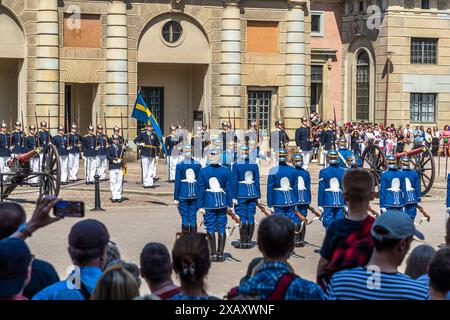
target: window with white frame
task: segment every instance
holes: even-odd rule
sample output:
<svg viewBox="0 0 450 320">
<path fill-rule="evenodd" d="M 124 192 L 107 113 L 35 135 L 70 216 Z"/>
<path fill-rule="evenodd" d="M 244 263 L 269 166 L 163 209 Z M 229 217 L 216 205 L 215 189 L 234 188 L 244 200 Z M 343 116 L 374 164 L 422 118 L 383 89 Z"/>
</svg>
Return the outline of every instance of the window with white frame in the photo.
<svg viewBox="0 0 450 320">
<path fill-rule="evenodd" d="M 312 11 L 311 14 L 311 35 L 314 36 L 323 36 L 324 34 L 324 12 L 322 11 Z"/>
<path fill-rule="evenodd" d="M 410 93 L 410 121 L 418 123 L 427 122 L 435 122 L 436 106 L 437 95 L 433 93 Z"/>
</svg>

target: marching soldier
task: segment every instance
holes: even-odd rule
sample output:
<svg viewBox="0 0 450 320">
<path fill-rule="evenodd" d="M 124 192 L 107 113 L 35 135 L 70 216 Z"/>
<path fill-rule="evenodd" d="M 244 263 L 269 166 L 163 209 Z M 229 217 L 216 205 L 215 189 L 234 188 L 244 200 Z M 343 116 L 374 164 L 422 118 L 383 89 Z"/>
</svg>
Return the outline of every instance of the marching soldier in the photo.
<svg viewBox="0 0 450 320">
<path fill-rule="evenodd" d="M 421 196 L 421 185 L 420 178 L 416 170 L 411 169 L 410 165 L 411 161 L 408 156 L 404 156 L 400 158 L 400 162 L 402 166 L 401 170 L 403 174 L 403 183 L 401 187 L 404 198 L 405 210 L 408 215 L 414 220 L 416 216 L 417 212 L 417 206 L 420 206 Z"/>
<path fill-rule="evenodd" d="M 334 135 L 333 130 L 329 127 L 330 123 L 326 122 L 319 136 L 319 141 L 322 148 L 322 150 L 320 154 L 320 159 L 319 161 L 320 165 L 325 165 L 325 160 L 328 153 L 328 151 L 332 150 L 334 148 L 333 144 L 334 144 L 333 138 L 334 140 Z"/>
<path fill-rule="evenodd" d="M 51 144 L 52 143 L 57 149 L 59 154 L 61 171 L 61 182 L 63 185 L 67 184 L 68 174 L 68 160 L 69 156 L 68 143 L 68 139 L 66 135 L 64 133 L 64 129 L 62 126 L 58 126 L 57 130 L 58 134 L 52 138 Z"/>
<path fill-rule="evenodd" d="M 346 160 L 352 156 L 352 152 L 348 149 L 347 145 L 347 141 L 345 137 L 341 137 L 338 142 L 339 149 L 338 150 L 338 154 L 339 158 L 338 161 L 339 167 L 346 169 L 350 167 L 350 163 Z"/>
<path fill-rule="evenodd" d="M 16 121 L 15 124 L 15 130 L 10 133 L 10 138 L 11 140 L 10 144 L 11 156 L 19 155 L 19 154 L 23 153 L 24 149 L 24 142 L 25 134 L 23 130 L 22 129 L 22 125 L 20 121 Z"/>
<path fill-rule="evenodd" d="M 153 130 L 152 126 L 150 123 L 146 125 L 146 131 L 142 132 L 134 139 L 134 143 L 139 145 L 141 148 L 141 163 L 143 176 L 144 188 L 155 188 L 154 183 L 154 174 L 156 163 L 156 158 L 159 152 L 159 148 L 160 144 L 159 140 L 156 134 Z"/>
<path fill-rule="evenodd" d="M 42 149 L 46 147 L 51 141 L 52 138 L 47 128 L 47 124 L 45 121 L 41 121 L 40 125 L 40 129 L 38 133 L 39 141 L 39 143 Z"/>
<path fill-rule="evenodd" d="M 339 167 L 338 162 L 338 154 L 336 150 L 329 150 L 327 154 L 327 161 L 329 166 L 320 170 L 319 177 L 318 200 L 319 211 L 322 213 L 322 223 L 325 229 L 328 229 L 332 222 L 339 219 L 344 218 L 344 211 L 345 203 L 342 191 L 342 180 L 345 170 Z"/>
<path fill-rule="evenodd" d="M 240 148 L 240 158 L 237 162 L 233 164 L 232 171 L 232 177 L 231 184 L 233 188 L 233 202 L 236 214 L 240 217 L 240 239 L 239 248 L 245 248 L 247 249 L 252 247 L 252 238 L 254 233 L 255 225 L 254 215 L 256 214 L 256 206 L 261 196 L 260 187 L 260 182 L 259 169 L 257 164 L 250 160 L 249 151 L 249 146 L 244 144 Z"/>
<path fill-rule="evenodd" d="M 262 143 L 263 141 L 263 136 L 260 130 L 258 130 L 258 125 L 256 121 L 252 121 L 251 123 L 250 121 L 250 126 L 249 130 L 245 133 L 245 143 L 248 144 L 250 140 L 251 141 L 258 141 L 258 131 L 259 133 L 259 143 Z"/>
<path fill-rule="evenodd" d="M 296 128 L 295 136 L 296 144 L 299 149 L 303 152 L 303 165 L 305 170 L 309 169 L 308 168 L 308 165 L 310 161 L 310 153 L 312 149 L 312 147 L 311 130 L 307 123 L 307 118 L 303 117 L 301 120 L 301 125 L 297 130 Z"/>
<path fill-rule="evenodd" d="M 4 174 L 10 172 L 10 168 L 8 167 L 7 163 L 11 156 L 11 152 L 9 148 L 10 146 L 10 135 L 7 131 L 7 124 L 4 122 L 1 123 L 0 134 L 0 173 Z M 3 176 L 3 181 L 6 182 L 7 178 L 7 176 Z"/>
<path fill-rule="evenodd" d="M 181 229 L 183 233 L 193 232 L 197 232 L 197 212 L 199 208 L 198 205 L 198 179 L 202 168 L 200 163 L 192 158 L 192 146 L 187 145 L 182 149 L 184 160 L 180 161 L 176 166 L 174 194 L 174 202 L 178 207 L 182 222 Z"/>
<path fill-rule="evenodd" d="M 97 165 L 96 162 L 96 157 L 97 153 L 96 148 L 96 138 L 94 134 L 94 128 L 91 124 L 88 128 L 88 133 L 82 138 L 83 156 L 85 161 L 84 166 L 85 164 L 85 180 L 86 184 L 93 184 Z"/>
<path fill-rule="evenodd" d="M 285 149 L 281 149 L 277 151 L 278 165 L 270 169 L 268 177 L 267 188 L 267 205 L 274 214 L 280 214 L 285 216 L 295 223 L 299 220 L 295 213 L 295 207 L 297 203 L 297 198 L 294 190 L 297 190 L 296 170 L 287 163 L 287 153 Z"/>
<path fill-rule="evenodd" d="M 113 133 L 111 137 L 109 137 L 108 142 L 108 144 L 113 144 L 113 137 L 114 135 L 118 136 L 119 140 L 119 144 L 122 145 L 124 144 L 124 139 L 122 135 L 121 134 L 121 130 L 116 124 L 113 129 Z"/>
<path fill-rule="evenodd" d="M 68 140 L 69 148 L 68 146 L 69 154 L 69 161 L 68 159 L 69 167 L 69 181 L 77 181 L 78 177 L 79 163 L 80 155 L 81 137 L 77 130 L 77 126 L 74 124 L 71 125 L 71 131 L 68 136 Z"/>
<path fill-rule="evenodd" d="M 193 158 L 200 163 L 201 163 L 202 167 L 206 167 L 206 160 L 207 150 L 206 150 L 208 143 L 210 139 L 209 134 L 203 126 L 198 126 L 196 129 L 195 134 L 192 136 L 191 141 L 191 145 L 193 148 Z"/>
<path fill-rule="evenodd" d="M 281 149 L 287 150 L 286 149 L 287 145 L 290 141 L 289 137 L 285 131 L 284 122 L 278 119 L 275 123 L 276 128 L 275 130 L 271 132 L 269 142 L 269 148 L 271 149 L 272 155 L 272 167 L 276 166 L 278 162 L 276 158 L 276 152 Z"/>
<path fill-rule="evenodd" d="M 309 172 L 305 169 L 303 161 L 304 159 L 303 154 L 299 152 L 293 154 L 292 158 L 294 163 L 294 167 L 296 171 L 297 179 L 297 205 L 296 209 L 297 213 L 301 215 L 303 219 L 297 216 L 295 228 L 295 232 L 294 245 L 297 247 L 304 247 L 304 240 L 306 232 L 306 219 L 308 212 L 308 208 L 311 202 L 311 187 L 310 176 Z"/>
<path fill-rule="evenodd" d="M 380 207 L 382 213 L 386 212 L 388 208 L 389 209 L 396 209 L 402 211 L 404 210 L 404 195 L 402 192 L 401 187 L 403 183 L 404 177 L 403 172 L 399 170 L 396 157 L 392 155 L 390 155 L 386 158 L 388 166 L 388 169 L 381 174 L 379 195 Z"/>
<path fill-rule="evenodd" d="M 228 146 L 231 141 L 234 145 L 234 143 L 238 143 L 239 141 L 235 131 L 231 129 L 231 125 L 228 121 L 223 121 L 222 124 L 222 131 L 221 135 L 222 143 L 222 151 L 227 150 Z"/>
<path fill-rule="evenodd" d="M 200 170 L 198 190 L 198 199 L 199 213 L 204 214 L 204 223 L 208 234 L 211 257 L 211 261 L 220 262 L 224 262 L 224 249 L 226 240 L 227 210 L 232 210 L 232 188 L 230 178 L 231 174 L 229 169 L 220 164 L 220 154 L 217 149 L 211 149 L 208 155 L 208 165 Z M 216 231 L 218 234 L 218 242 L 216 247 Z"/>
<path fill-rule="evenodd" d="M 108 142 L 108 138 L 107 136 L 103 134 L 103 126 L 98 124 L 97 128 L 96 143 L 96 157 L 97 155 L 96 163 L 97 167 L 96 169 L 101 181 L 107 180 L 106 174 L 107 164 L 106 153 L 106 149 L 108 145 L 107 140 Z"/>
<path fill-rule="evenodd" d="M 170 127 L 169 130 L 169 134 L 166 138 L 165 140 L 165 144 L 167 149 L 167 154 L 168 158 L 167 161 L 169 172 L 169 183 L 173 183 L 175 180 L 175 173 L 180 151 L 175 147 L 178 145 L 179 141 L 175 139 L 174 132 L 175 134 L 175 127 Z"/>
<path fill-rule="evenodd" d="M 34 125 L 30 125 L 28 129 L 29 129 L 28 135 L 25 137 L 24 144 L 25 148 L 24 152 L 28 152 L 36 149 L 39 148 L 39 140 L 37 135 L 36 134 L 36 128 Z M 39 172 L 40 170 L 39 151 L 35 156 L 30 159 L 30 168 L 32 172 Z M 39 178 L 38 176 L 34 176 L 34 177 L 28 180 L 28 182 L 32 187 L 36 187 L 38 186 Z"/>
<path fill-rule="evenodd" d="M 113 203 L 118 202 L 122 202 L 123 173 L 123 158 L 125 150 L 123 145 L 120 144 L 121 137 L 117 134 L 113 134 L 111 138 L 113 143 L 107 147 L 106 152 L 106 156 L 109 166 L 110 188 L 112 196 L 111 200 Z"/>
</svg>

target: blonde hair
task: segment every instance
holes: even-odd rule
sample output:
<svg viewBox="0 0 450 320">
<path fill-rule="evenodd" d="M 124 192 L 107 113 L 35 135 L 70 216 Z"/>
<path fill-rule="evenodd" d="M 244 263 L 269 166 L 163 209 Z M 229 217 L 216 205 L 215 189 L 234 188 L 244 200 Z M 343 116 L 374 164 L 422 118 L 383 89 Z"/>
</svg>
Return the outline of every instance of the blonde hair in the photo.
<svg viewBox="0 0 450 320">
<path fill-rule="evenodd" d="M 136 281 L 134 276 L 121 265 L 117 265 L 113 267 L 108 269 L 107 269 L 99 279 L 92 295 L 92 300 L 131 300 L 138 296 L 139 296 L 139 292 L 138 285 Z"/>
</svg>

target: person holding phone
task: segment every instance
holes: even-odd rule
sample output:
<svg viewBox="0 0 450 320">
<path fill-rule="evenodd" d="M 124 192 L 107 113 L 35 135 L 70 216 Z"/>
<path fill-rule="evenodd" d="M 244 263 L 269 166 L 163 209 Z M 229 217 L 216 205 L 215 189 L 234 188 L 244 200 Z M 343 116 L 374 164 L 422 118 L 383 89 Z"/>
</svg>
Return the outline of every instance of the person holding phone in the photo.
<svg viewBox="0 0 450 320">
<path fill-rule="evenodd" d="M 114 203 L 118 202 L 122 202 L 123 171 L 123 159 L 124 151 L 123 146 L 119 144 L 120 140 L 120 136 L 115 133 L 112 137 L 113 144 L 107 147 L 106 152 L 106 157 L 109 163 L 110 188 L 112 195 L 111 201 Z"/>
</svg>

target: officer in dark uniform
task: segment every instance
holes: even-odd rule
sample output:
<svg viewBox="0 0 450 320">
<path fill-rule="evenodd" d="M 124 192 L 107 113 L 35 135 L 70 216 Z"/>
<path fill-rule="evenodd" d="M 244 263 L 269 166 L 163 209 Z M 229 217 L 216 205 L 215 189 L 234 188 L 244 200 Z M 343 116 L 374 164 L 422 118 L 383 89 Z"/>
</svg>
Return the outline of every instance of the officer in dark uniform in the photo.
<svg viewBox="0 0 450 320">
<path fill-rule="evenodd" d="M 106 174 L 107 164 L 106 153 L 106 149 L 108 145 L 108 137 L 104 134 L 103 133 L 103 126 L 98 124 L 97 128 L 96 143 L 97 157 L 96 161 L 97 167 L 97 172 L 100 178 L 100 181 L 104 181 L 107 179 Z"/>
<path fill-rule="evenodd" d="M 209 133 L 206 131 L 206 127 L 204 126 L 198 126 L 195 131 L 195 134 L 192 136 L 191 141 L 191 145 L 193 149 L 193 158 L 197 161 L 202 165 L 202 167 L 206 166 L 206 159 L 207 153 L 206 149 L 210 141 Z"/>
<path fill-rule="evenodd" d="M 123 157 L 124 153 L 123 146 L 119 144 L 120 140 L 120 136 L 117 134 L 113 134 L 111 138 L 113 143 L 107 147 L 106 152 L 106 157 L 109 164 L 110 186 L 111 193 L 112 195 L 111 200 L 113 203 L 118 202 L 122 202 L 123 173 Z"/>
<path fill-rule="evenodd" d="M 28 135 L 25 137 L 24 144 L 24 152 L 28 152 L 39 148 L 39 140 L 37 135 L 36 134 L 36 129 L 34 125 L 30 125 L 28 129 L 29 129 Z M 30 168 L 32 172 L 38 172 L 40 171 L 39 160 L 39 152 L 40 150 L 38 149 L 38 153 L 33 157 L 30 160 Z M 35 176 L 29 179 L 28 178 L 28 182 L 31 186 L 36 187 L 38 186 L 39 176 Z"/>
<path fill-rule="evenodd" d="M 10 147 L 10 135 L 7 131 L 7 124 L 4 122 L 1 123 L 0 134 L 0 173 L 6 173 L 10 172 L 10 168 L 8 167 L 7 163 L 10 158 L 11 154 Z M 4 176 L 3 179 L 4 183 L 7 180 L 7 176 Z"/>
<path fill-rule="evenodd" d="M 143 176 L 144 188 L 155 188 L 154 183 L 154 173 L 156 165 L 156 158 L 159 154 L 160 142 L 156 134 L 153 130 L 153 126 L 149 123 L 146 127 L 146 131 L 142 132 L 134 139 L 134 143 L 138 145 L 141 149 L 141 164 Z"/>
<path fill-rule="evenodd" d="M 175 174 L 176 168 L 180 154 L 179 149 L 175 149 L 175 148 L 179 143 L 182 138 L 181 136 L 177 140 L 174 133 L 176 129 L 175 127 L 170 127 L 169 130 L 169 134 L 166 138 L 165 140 L 165 144 L 167 149 L 167 154 L 168 158 L 167 162 L 169 171 L 169 183 L 174 183 L 175 179 Z"/>
<path fill-rule="evenodd" d="M 68 151 L 69 149 L 69 159 L 68 163 L 69 171 L 69 181 L 77 181 L 78 177 L 79 164 L 80 154 L 80 148 L 82 140 L 81 135 L 77 131 L 77 126 L 73 123 L 71 127 L 71 131 L 68 135 L 69 145 Z"/>
<path fill-rule="evenodd" d="M 45 121 L 41 121 L 40 126 L 39 133 L 38 131 L 39 143 L 42 149 L 43 148 L 50 143 L 52 138 L 47 128 L 47 124 Z"/>
<path fill-rule="evenodd" d="M 223 122 L 222 123 L 222 131 L 221 135 L 222 143 L 222 149 L 221 151 L 223 152 L 228 149 L 229 144 L 232 143 L 237 144 L 239 141 L 235 131 L 231 129 L 231 125 L 229 122 L 225 121 Z"/>
<path fill-rule="evenodd" d="M 312 139 L 309 138 L 313 136 L 309 133 L 311 133 L 311 129 L 308 125 L 307 122 L 307 118 L 303 117 L 301 120 L 301 125 L 297 130 L 296 128 L 295 136 L 296 144 L 299 149 L 303 152 L 303 165 L 305 170 L 309 169 L 308 168 L 308 165 L 310 161 L 310 153 L 312 149 Z"/>
<path fill-rule="evenodd" d="M 285 150 L 287 146 L 290 141 L 290 139 L 285 130 L 284 124 L 282 120 L 277 120 L 275 123 L 276 128 L 275 130 L 271 132 L 269 142 L 269 148 L 271 149 L 272 159 L 272 167 L 277 166 L 278 162 L 276 158 L 276 152 L 281 149 Z"/>
<path fill-rule="evenodd" d="M 23 130 L 22 129 L 22 125 L 20 121 L 16 121 L 15 126 L 15 130 L 10 133 L 10 138 L 11 140 L 10 145 L 11 155 L 16 155 L 20 154 L 24 152 L 24 142 L 25 134 Z"/>
<path fill-rule="evenodd" d="M 328 122 L 324 124 L 324 127 L 319 136 L 319 140 L 320 144 L 322 147 L 322 151 L 320 155 L 320 163 L 321 165 L 325 165 L 326 160 L 326 156 L 329 150 L 331 150 L 334 146 L 333 147 L 334 141 L 334 134 L 333 130 L 329 127 L 330 123 Z"/>
<path fill-rule="evenodd" d="M 96 153 L 97 155 L 96 146 L 96 138 L 94 134 L 94 128 L 91 124 L 88 128 L 88 133 L 83 137 L 82 142 L 83 152 L 83 156 L 85 160 L 85 178 L 86 184 L 94 184 L 94 178 L 96 170 Z"/>
<path fill-rule="evenodd" d="M 64 129 L 62 126 L 58 126 L 58 134 L 52 138 L 52 144 L 55 145 L 58 151 L 59 155 L 61 171 L 61 182 L 63 185 L 67 184 L 68 174 L 68 164 L 69 152 L 68 147 L 69 149 L 68 139 L 66 135 L 64 133 Z"/>
</svg>

